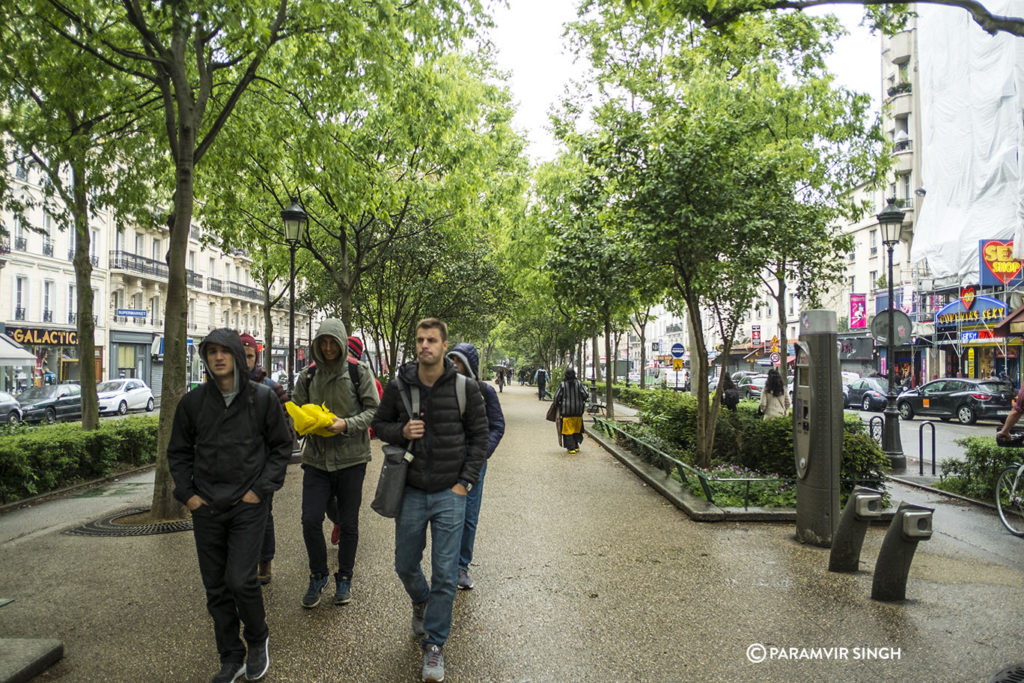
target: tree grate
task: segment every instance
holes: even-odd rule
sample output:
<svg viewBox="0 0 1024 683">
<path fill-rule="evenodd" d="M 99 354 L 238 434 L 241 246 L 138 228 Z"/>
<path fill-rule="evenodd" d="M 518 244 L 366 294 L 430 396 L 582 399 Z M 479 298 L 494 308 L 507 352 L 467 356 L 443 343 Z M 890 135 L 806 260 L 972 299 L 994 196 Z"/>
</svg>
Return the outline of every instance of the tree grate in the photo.
<svg viewBox="0 0 1024 683">
<path fill-rule="evenodd" d="M 68 535 L 99 537 L 122 537 L 154 535 L 192 530 L 192 518 L 167 522 L 135 525 L 127 524 L 117 524 L 115 520 L 145 512 L 151 508 L 141 507 L 121 511 L 95 521 L 89 522 L 82 526 L 70 529 L 63 532 Z"/>
<path fill-rule="evenodd" d="M 1001 671 L 990 678 L 988 683 L 1024 683 L 1024 663 L 1017 663 Z"/>
</svg>

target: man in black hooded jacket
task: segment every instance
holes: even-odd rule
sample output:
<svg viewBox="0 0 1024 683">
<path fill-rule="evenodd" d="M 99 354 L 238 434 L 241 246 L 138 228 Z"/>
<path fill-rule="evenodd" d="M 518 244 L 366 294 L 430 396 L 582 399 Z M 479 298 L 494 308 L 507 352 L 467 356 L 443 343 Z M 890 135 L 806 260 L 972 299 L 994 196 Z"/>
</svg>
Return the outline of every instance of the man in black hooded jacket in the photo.
<svg viewBox="0 0 1024 683">
<path fill-rule="evenodd" d="M 263 678 L 269 666 L 268 630 L 257 568 L 267 515 L 267 499 L 282 485 L 292 449 L 292 434 L 277 396 L 268 386 L 250 381 L 241 339 L 235 330 L 218 329 L 209 333 L 198 349 L 211 379 L 185 395 L 176 408 L 168 451 L 168 463 L 175 485 L 174 496 L 191 510 L 198 558 L 222 669 L 213 679 L 214 683 L 231 683 L 244 674 L 249 681 Z M 248 652 L 239 635 L 239 620 L 243 623 Z"/>
</svg>

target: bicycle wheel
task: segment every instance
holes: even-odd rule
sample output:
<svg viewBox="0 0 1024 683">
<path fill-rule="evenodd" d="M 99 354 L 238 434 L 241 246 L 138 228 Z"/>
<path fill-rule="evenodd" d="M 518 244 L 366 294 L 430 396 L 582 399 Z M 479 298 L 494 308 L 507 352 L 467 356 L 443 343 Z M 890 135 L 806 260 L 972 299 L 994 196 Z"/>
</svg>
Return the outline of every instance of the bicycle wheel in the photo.
<svg viewBox="0 0 1024 683">
<path fill-rule="evenodd" d="M 1009 532 L 1019 537 L 1024 537 L 1024 499 L 1022 499 L 1024 484 L 1019 474 L 1020 468 L 1016 466 L 1012 466 L 1003 470 L 999 477 L 996 492 L 996 504 L 1001 521 Z"/>
</svg>

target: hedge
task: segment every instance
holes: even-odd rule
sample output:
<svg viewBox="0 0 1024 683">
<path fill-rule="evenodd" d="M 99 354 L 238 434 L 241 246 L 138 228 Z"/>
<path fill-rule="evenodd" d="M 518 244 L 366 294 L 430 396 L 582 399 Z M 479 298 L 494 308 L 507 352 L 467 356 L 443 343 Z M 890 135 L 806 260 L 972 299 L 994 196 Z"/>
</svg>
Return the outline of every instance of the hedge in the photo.
<svg viewBox="0 0 1024 683">
<path fill-rule="evenodd" d="M 965 447 L 965 457 L 963 461 L 952 458 L 945 458 L 940 463 L 941 479 L 933 485 L 943 490 L 990 502 L 994 500 L 998 476 L 1006 467 L 1019 465 L 1024 459 L 1024 448 L 1011 448 L 999 446 L 993 437 L 965 437 L 956 440 L 957 444 Z"/>
<path fill-rule="evenodd" d="M 107 476 L 120 469 L 139 466 L 153 462 L 156 458 L 158 417 L 154 416 L 139 416 L 101 422 L 97 431 L 83 431 L 80 423 L 63 423 L 37 426 L 19 425 L 0 429 L 0 503 L 7 503 L 86 481 Z"/>
<path fill-rule="evenodd" d="M 712 457 L 714 463 L 735 464 L 769 475 L 790 478 L 796 477 L 791 416 L 764 420 L 757 414 L 758 402 L 743 399 L 735 412 L 721 409 L 717 420 Z M 641 422 L 661 442 L 669 444 L 686 461 L 693 464 L 695 460 L 696 444 L 697 398 L 691 394 L 665 390 L 644 391 L 630 390 L 625 397 L 639 409 Z M 844 415 L 843 430 L 843 446 L 840 475 L 844 491 L 851 490 L 857 482 L 867 482 L 876 487 L 890 466 L 889 460 L 867 432 L 866 427 L 857 415 Z"/>
</svg>

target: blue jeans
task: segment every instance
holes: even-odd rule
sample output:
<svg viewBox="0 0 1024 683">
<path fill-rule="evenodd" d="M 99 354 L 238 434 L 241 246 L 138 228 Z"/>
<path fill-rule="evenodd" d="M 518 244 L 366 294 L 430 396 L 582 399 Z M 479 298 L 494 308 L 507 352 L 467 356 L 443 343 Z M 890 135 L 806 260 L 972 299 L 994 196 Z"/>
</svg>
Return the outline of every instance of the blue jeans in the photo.
<svg viewBox="0 0 1024 683">
<path fill-rule="evenodd" d="M 486 471 L 487 461 L 485 460 L 481 468 L 477 482 L 472 488 L 467 495 L 465 516 L 459 556 L 458 569 L 468 570 L 473 557 L 473 552 L 481 502 L 484 477 Z"/>
<path fill-rule="evenodd" d="M 400 513 L 396 519 L 395 558 L 395 569 L 413 603 L 428 601 L 424 618 L 425 635 L 421 644 L 443 646 L 450 633 L 453 600 L 456 592 L 459 547 L 461 542 L 466 508 L 466 497 L 446 489 L 432 494 L 412 487 L 406 487 Z M 431 554 L 431 579 L 428 584 L 421 568 L 421 562 L 426 542 L 426 532 L 429 523 L 432 541 Z"/>
</svg>

